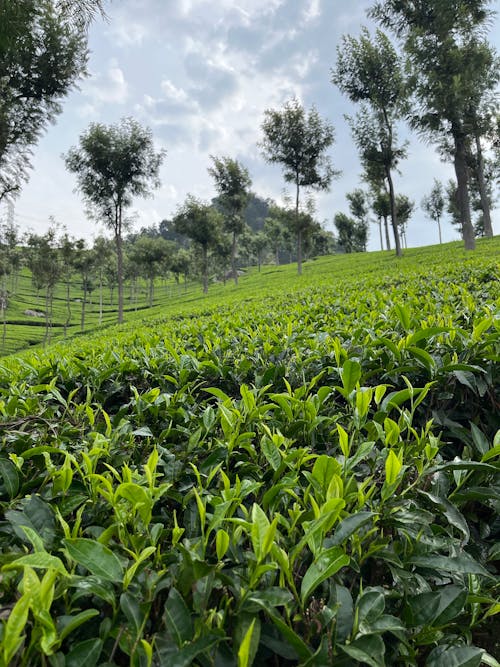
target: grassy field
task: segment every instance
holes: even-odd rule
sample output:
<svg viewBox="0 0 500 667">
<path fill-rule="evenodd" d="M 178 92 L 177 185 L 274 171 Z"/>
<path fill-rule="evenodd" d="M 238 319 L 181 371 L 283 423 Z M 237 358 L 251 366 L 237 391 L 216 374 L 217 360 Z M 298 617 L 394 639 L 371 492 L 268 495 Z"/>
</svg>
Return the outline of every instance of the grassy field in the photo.
<svg viewBox="0 0 500 667">
<path fill-rule="evenodd" d="M 0 364 L 0 512 L 1 609 L 0 665 L 226 667 L 388 665 L 442 667 L 499 665 L 500 463 L 499 357 L 500 353 L 500 239 L 479 242 L 477 252 L 465 253 L 458 244 L 410 250 L 398 261 L 389 252 L 327 257 L 306 263 L 300 278 L 292 265 L 247 272 L 237 284 L 213 285 L 206 297 L 196 285 L 183 295 L 172 289 L 151 311 L 128 311 L 127 323 L 3 358 Z"/>
</svg>

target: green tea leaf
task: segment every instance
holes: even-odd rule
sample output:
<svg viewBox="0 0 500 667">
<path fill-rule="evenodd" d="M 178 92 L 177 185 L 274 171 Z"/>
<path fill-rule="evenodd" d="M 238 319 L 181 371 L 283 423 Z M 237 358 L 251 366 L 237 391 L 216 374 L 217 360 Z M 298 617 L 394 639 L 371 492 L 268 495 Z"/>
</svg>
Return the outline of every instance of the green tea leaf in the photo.
<svg viewBox="0 0 500 667">
<path fill-rule="evenodd" d="M 350 563 L 350 558 L 345 553 L 342 548 L 336 546 L 326 550 L 312 563 L 304 575 L 301 584 L 301 599 L 303 604 L 318 586 L 324 581 L 332 576 L 342 568 Z"/>
<path fill-rule="evenodd" d="M 99 611 L 95 609 L 87 609 L 77 614 L 68 616 L 58 616 L 57 621 L 57 627 L 60 641 L 62 641 L 81 625 L 94 617 L 99 615 Z"/>
<path fill-rule="evenodd" d="M 257 651 L 260 637 L 260 622 L 257 616 L 250 623 L 238 650 L 238 667 L 251 667 Z"/>
<path fill-rule="evenodd" d="M 95 575 L 111 582 L 121 582 L 123 577 L 123 568 L 117 556 L 111 550 L 95 540 L 84 538 L 76 538 L 72 539 L 64 539 L 63 543 L 69 555 L 72 559 Z"/>
<path fill-rule="evenodd" d="M 365 663 L 371 667 L 379 667 L 385 664 L 384 656 L 385 654 L 385 646 L 382 638 L 378 635 L 363 635 L 349 644 L 339 646 L 343 651 L 352 658 L 362 663 Z"/>
<path fill-rule="evenodd" d="M 61 559 L 46 552 L 35 552 L 37 553 L 28 554 L 19 558 L 4 566 L 3 569 L 8 570 L 23 567 L 31 567 L 37 569 L 51 569 L 56 571 L 63 576 L 70 576 Z"/>
<path fill-rule="evenodd" d="M 475 560 L 463 556 L 459 557 L 448 557 L 435 555 L 437 556 L 419 557 L 412 558 L 409 562 L 418 567 L 435 570 L 434 569 L 450 572 L 454 572 L 468 574 L 477 574 L 489 577 L 494 576 Z"/>
<path fill-rule="evenodd" d="M 332 546 L 336 546 L 343 543 L 363 526 L 370 522 L 376 515 L 372 512 L 366 511 L 362 511 L 347 517 L 340 522 L 335 531 L 332 538 L 329 538 L 328 543 Z"/>
<path fill-rule="evenodd" d="M 394 484 L 397 480 L 402 467 L 402 465 L 398 457 L 392 449 L 391 449 L 386 459 L 385 466 L 386 483 L 390 485 Z"/>
<path fill-rule="evenodd" d="M 431 625 L 436 626 L 445 625 L 457 617 L 461 612 L 467 600 L 467 592 L 464 588 L 454 585 L 448 585 L 432 592 L 426 592 L 409 598 L 408 603 L 407 614 L 412 625 L 420 626 Z"/>
<path fill-rule="evenodd" d="M 483 651 L 475 647 L 465 646 L 461 647 L 441 646 L 437 646 L 430 654 L 426 662 L 426 667 L 479 667 L 482 660 Z"/>
<path fill-rule="evenodd" d="M 158 655 L 161 664 L 170 667 L 191 667 L 198 656 L 207 652 L 211 652 L 221 640 L 221 636 L 214 636 L 214 634 L 209 634 L 198 639 L 184 646 L 180 649 L 170 645 L 162 646 L 161 642 L 157 642 L 159 644 Z"/>
<path fill-rule="evenodd" d="M 344 389 L 346 394 L 349 395 L 355 388 L 361 377 L 361 365 L 356 361 L 351 359 L 347 359 L 344 363 L 342 367 L 341 374 L 341 378 Z"/>
<path fill-rule="evenodd" d="M 282 461 L 281 455 L 279 449 L 269 437 L 264 436 L 261 441 L 261 448 L 264 455 L 266 459 L 271 466 L 274 471 L 276 471 L 280 468 Z"/>
<path fill-rule="evenodd" d="M 66 657 L 65 663 L 65 667 L 82 667 L 83 664 L 86 667 L 95 667 L 97 664 L 101 654 L 103 645 L 103 640 L 96 638 L 83 641 L 79 643 L 70 650 Z"/>
<path fill-rule="evenodd" d="M 193 634 L 193 627 L 191 614 L 182 596 L 175 588 L 171 588 L 167 599 L 165 605 L 164 613 L 165 623 L 168 631 L 172 636 L 178 647 L 181 647 L 184 643 L 192 638 Z"/>
<path fill-rule="evenodd" d="M 228 533 L 223 529 L 218 529 L 216 536 L 216 549 L 217 557 L 220 562 L 223 558 L 226 553 L 229 546 L 230 540 Z"/>
<path fill-rule="evenodd" d="M 10 460 L 0 457 L 0 484 L 4 487 L 6 492 L 10 499 L 15 498 L 18 492 L 20 483 L 18 470 L 14 464 Z"/>
</svg>

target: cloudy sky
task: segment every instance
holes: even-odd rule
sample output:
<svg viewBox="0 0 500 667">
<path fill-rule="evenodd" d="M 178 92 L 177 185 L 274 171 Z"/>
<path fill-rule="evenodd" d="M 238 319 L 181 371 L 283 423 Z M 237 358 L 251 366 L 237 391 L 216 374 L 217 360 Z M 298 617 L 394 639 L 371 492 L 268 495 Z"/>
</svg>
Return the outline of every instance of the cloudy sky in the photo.
<svg viewBox="0 0 500 667">
<path fill-rule="evenodd" d="M 331 150 L 332 162 L 342 173 L 329 192 L 316 196 L 318 216 L 332 230 L 334 213 L 347 209 L 345 194 L 360 185 L 360 166 L 344 115 L 356 110 L 330 82 L 330 69 L 336 62 L 336 47 L 343 34 L 359 35 L 361 25 L 369 25 L 365 12 L 371 0 L 113 0 L 107 3 L 108 22 L 96 21 L 90 29 L 90 76 L 64 101 L 64 111 L 36 147 L 31 178 L 15 206 L 15 218 L 21 228 L 44 232 L 51 215 L 73 235 L 90 239 L 102 230 L 86 218 L 73 175 L 66 172 L 61 155 L 78 143 L 79 135 L 94 121 L 113 124 L 125 116 L 132 116 L 152 129 L 156 146 L 168 150 L 161 172 L 162 185 L 152 199 L 134 201 L 135 228 L 155 223 L 172 215 L 189 192 L 208 201 L 215 193 L 207 170 L 211 155 L 226 155 L 240 160 L 250 171 L 256 194 L 280 200 L 284 185 L 279 165 L 266 165 L 258 149 L 264 112 L 268 108 L 278 108 L 295 94 L 308 108 L 313 104 L 336 128 L 336 141 Z M 432 186 L 434 176 L 443 180 L 453 177 L 452 166 L 441 163 L 433 148 L 410 136 L 409 159 L 401 163 L 401 174 L 396 176 L 396 188 L 419 203 Z M 407 233 L 410 247 L 438 242 L 437 229 L 417 207 Z M 379 248 L 377 228 L 371 224 L 369 249 Z M 445 241 L 459 237 L 448 222 L 443 225 Z M 499 210 L 494 212 L 495 233 L 500 233 Z M 491 34 L 498 34 L 498 21 Z"/>
</svg>

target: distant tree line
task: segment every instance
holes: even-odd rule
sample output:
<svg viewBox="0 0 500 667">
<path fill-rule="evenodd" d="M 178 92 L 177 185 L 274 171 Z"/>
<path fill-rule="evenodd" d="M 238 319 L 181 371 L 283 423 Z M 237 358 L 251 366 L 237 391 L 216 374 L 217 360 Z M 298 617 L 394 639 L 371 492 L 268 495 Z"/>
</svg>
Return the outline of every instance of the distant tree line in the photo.
<svg viewBox="0 0 500 667">
<path fill-rule="evenodd" d="M 407 144 L 397 137 L 403 121 L 437 147 L 442 159 L 453 161 L 456 178 L 444 188 L 436 183 L 422 204 L 427 216 L 438 224 L 439 238 L 446 190 L 446 209 L 460 230 L 467 249 L 473 249 L 476 235 L 492 236 L 491 211 L 494 187 L 499 181 L 498 107 L 499 57 L 485 37 L 492 13 L 487 0 L 376 0 L 367 14 L 395 36 L 395 43 L 379 28 L 373 36 L 364 27 L 359 37 L 343 36 L 330 79 L 359 109 L 349 121 L 362 166 L 366 191 L 360 188 L 347 195 L 349 212 L 335 214 L 336 240 L 315 221 L 312 191 L 326 191 L 341 173 L 333 167 L 329 153 L 335 138 L 334 127 L 312 107 L 308 110 L 295 97 L 278 109 L 265 110 L 260 147 L 265 160 L 282 168 L 284 179 L 295 191 L 282 207 L 251 194 L 251 179 L 246 167 L 230 156 L 212 156 L 209 170 L 217 194 L 211 202 L 203 202 L 190 193 L 172 218 L 134 239 L 126 239 L 127 213 L 135 197 L 150 196 L 159 185 L 159 170 L 166 153 L 154 149 L 151 131 L 129 117 L 110 127 L 94 122 L 65 156 L 66 166 L 73 173 L 90 217 L 113 231 L 119 321 L 122 321 L 126 262 L 141 270 L 150 285 L 151 302 L 154 297 L 155 272 L 170 258 L 175 276 L 199 276 L 206 292 L 211 277 L 238 279 L 238 270 L 252 260 L 260 266 L 272 253 L 274 261 L 295 260 L 300 275 L 304 257 L 338 249 L 347 252 L 366 250 L 370 212 L 378 224 L 381 248 L 393 245 L 398 256 L 406 244 L 406 227 L 415 205 L 396 188 L 394 175 L 407 155 Z M 33 145 L 61 110 L 62 100 L 87 71 L 87 27 L 96 15 L 103 15 L 106 4 L 98 0 L 17 0 L 0 3 L 0 199 L 15 197 L 28 173 Z M 49 233 L 32 241 L 32 256 L 37 243 L 48 254 L 54 243 Z M 50 305 L 51 277 L 40 278 Z M 247 223 L 252 214 L 261 220 L 257 229 Z M 30 259 L 33 275 L 39 272 L 35 259 Z M 1 248 L 5 258 L 10 243 L 5 240 Z"/>
</svg>

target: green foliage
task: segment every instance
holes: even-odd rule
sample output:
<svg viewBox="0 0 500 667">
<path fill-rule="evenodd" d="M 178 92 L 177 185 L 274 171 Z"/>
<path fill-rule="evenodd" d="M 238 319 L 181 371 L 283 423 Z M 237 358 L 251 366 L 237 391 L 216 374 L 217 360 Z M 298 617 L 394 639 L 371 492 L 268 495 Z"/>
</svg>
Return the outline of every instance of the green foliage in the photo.
<svg viewBox="0 0 500 667">
<path fill-rule="evenodd" d="M 293 98 L 285 104 L 281 110 L 269 109 L 265 111 L 265 119 L 262 126 L 264 136 L 261 146 L 264 158 L 271 163 L 276 163 L 282 165 L 285 181 L 295 185 L 295 207 L 298 274 L 302 273 L 302 226 L 300 216 L 300 188 L 310 188 L 316 190 L 327 190 L 335 177 L 339 175 L 333 168 L 327 151 L 334 142 L 334 130 L 332 125 L 322 119 L 314 106 L 308 113 L 297 99 Z"/>
<path fill-rule="evenodd" d="M 4 196 L 17 194 L 23 181 L 27 180 L 32 148 L 47 127 L 61 111 L 61 101 L 74 86 L 76 82 L 86 72 L 87 48 L 85 36 L 67 20 L 67 15 L 56 8 L 56 3 L 49 0 L 7 0 L 0 4 L 0 201 Z"/>
<path fill-rule="evenodd" d="M 123 322 L 123 272 L 122 239 L 125 226 L 124 211 L 131 206 L 134 197 L 138 196 L 145 197 L 151 194 L 152 189 L 159 187 L 159 168 L 166 154 L 164 150 L 155 153 L 152 132 L 131 118 L 126 118 L 114 125 L 106 126 L 101 123 L 92 123 L 86 132 L 80 136 L 80 145 L 70 149 L 65 157 L 66 168 L 77 176 L 78 186 L 90 213 L 100 222 L 104 222 L 113 232 L 116 245 L 117 261 L 118 307 L 118 322 Z"/>
<path fill-rule="evenodd" d="M 243 279 L 222 297 L 214 294 L 177 310 L 71 343 L 5 360 L 0 368 L 0 419 L 2 424 L 0 558 L 2 569 L 1 605 L 11 613 L 2 619 L 0 664 L 29 666 L 39 664 L 230 665 L 467 665 L 492 664 L 498 651 L 499 421 L 493 406 L 498 394 L 499 306 L 500 302 L 495 238 L 470 256 L 454 245 L 408 252 L 396 267 L 386 254 L 339 256 L 307 263 L 300 283 L 290 267 L 267 269 Z"/>
</svg>

